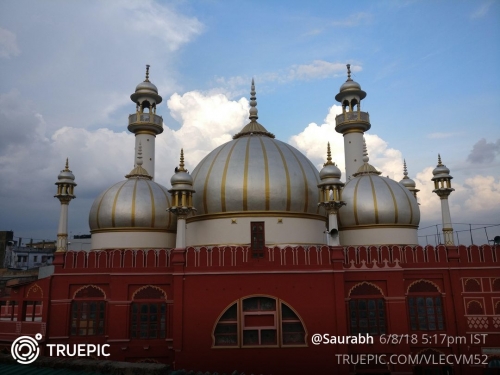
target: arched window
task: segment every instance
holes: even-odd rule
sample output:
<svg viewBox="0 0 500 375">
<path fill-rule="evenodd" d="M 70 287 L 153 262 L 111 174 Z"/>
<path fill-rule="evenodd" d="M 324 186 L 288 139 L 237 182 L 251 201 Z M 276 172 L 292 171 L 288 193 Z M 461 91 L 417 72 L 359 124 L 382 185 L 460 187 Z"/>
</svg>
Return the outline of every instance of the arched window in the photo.
<svg viewBox="0 0 500 375">
<path fill-rule="evenodd" d="M 482 305 L 480 301 L 474 300 L 467 302 L 467 315 L 484 315 L 484 310 Z"/>
<path fill-rule="evenodd" d="M 352 335 L 363 334 L 377 335 L 386 333 L 386 323 L 385 300 L 381 290 L 374 285 L 369 283 L 363 282 L 353 287 L 349 294 L 350 299 L 349 304 L 350 331 Z"/>
<path fill-rule="evenodd" d="M 481 286 L 478 280 L 473 278 L 468 278 L 470 279 L 466 279 L 464 284 L 464 288 L 466 292 L 481 292 Z"/>
<path fill-rule="evenodd" d="M 410 319 L 410 326 L 411 330 L 432 331 L 445 329 L 444 320 L 443 306 L 441 294 L 437 286 L 429 281 L 421 280 L 410 285 L 408 289 L 408 308 Z"/>
<path fill-rule="evenodd" d="M 167 307 L 167 297 L 165 292 L 160 288 L 153 286 L 146 286 L 137 290 L 132 297 L 133 301 L 131 306 L 130 335 L 132 339 L 165 339 L 167 336 L 167 329 L 168 315 L 171 311 Z"/>
<path fill-rule="evenodd" d="M 104 335 L 105 315 L 106 306 L 105 301 L 106 296 L 102 289 L 94 285 L 88 285 L 75 292 L 71 308 L 71 325 L 70 334 L 81 336 Z"/>
<path fill-rule="evenodd" d="M 278 299 L 265 296 L 253 296 L 238 300 L 229 306 L 220 316 L 214 328 L 213 335 L 213 347 L 273 347 L 306 346 L 306 331 L 302 320 L 292 308 L 284 302 Z"/>
</svg>

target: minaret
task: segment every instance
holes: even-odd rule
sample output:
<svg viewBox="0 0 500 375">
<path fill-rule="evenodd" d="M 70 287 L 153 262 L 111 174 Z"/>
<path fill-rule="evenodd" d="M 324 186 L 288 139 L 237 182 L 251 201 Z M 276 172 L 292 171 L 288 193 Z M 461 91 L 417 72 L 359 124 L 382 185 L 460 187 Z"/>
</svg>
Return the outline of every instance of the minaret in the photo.
<svg viewBox="0 0 500 375">
<path fill-rule="evenodd" d="M 451 223 L 451 218 L 448 200 L 449 195 L 455 190 L 451 186 L 451 180 L 453 177 L 449 174 L 450 170 L 446 166 L 442 164 L 440 155 L 438 153 L 438 165 L 432 172 L 434 176 L 432 179 L 435 189 L 432 191 L 440 197 L 441 203 L 443 233 L 445 241 L 445 245 L 450 246 L 454 246 L 453 233 L 453 229 Z"/>
<path fill-rule="evenodd" d="M 328 231 L 329 245 L 334 246 L 340 245 L 338 230 L 338 222 L 337 218 L 338 210 L 346 203 L 341 200 L 341 194 L 344 183 L 340 182 L 341 174 L 340 169 L 332 162 L 330 146 L 328 142 L 327 151 L 327 160 L 319 175 L 320 175 L 321 183 L 317 186 L 321 189 L 319 206 L 325 207 L 328 214 Z"/>
<path fill-rule="evenodd" d="M 155 169 L 155 137 L 163 132 L 163 120 L 161 116 L 156 115 L 156 106 L 162 102 L 162 98 L 158 93 L 157 87 L 149 81 L 149 65 L 146 65 L 146 77 L 144 81 L 137 86 L 135 92 L 130 97 L 133 102 L 136 103 L 136 113 L 129 115 L 129 121 L 128 130 L 135 134 L 135 148 L 134 161 L 137 159 L 138 147 L 140 143 L 142 144 L 143 162 L 143 166 L 148 172 L 150 176 L 154 179 Z"/>
<path fill-rule="evenodd" d="M 415 198 L 417 198 L 417 193 L 421 190 L 417 189 L 416 190 L 416 185 L 415 181 L 409 178 L 408 175 L 406 162 L 404 159 L 404 176 L 402 180 L 398 182 L 404 186 L 410 191 L 411 191 Z"/>
<path fill-rule="evenodd" d="M 60 217 L 57 236 L 57 247 L 56 252 L 62 252 L 67 251 L 68 237 L 68 209 L 70 201 L 75 198 L 74 191 L 74 187 L 78 185 L 74 181 L 75 177 L 69 168 L 68 159 L 66 159 L 65 169 L 61 171 L 58 176 L 58 180 L 55 184 L 57 185 L 57 193 L 54 197 L 59 199 L 61 206 Z"/>
<path fill-rule="evenodd" d="M 196 210 L 193 206 L 192 195 L 195 191 L 193 189 L 193 180 L 189 173 L 184 166 L 184 159 L 183 148 L 181 150 L 179 167 L 175 167 L 175 173 L 171 179 L 172 188 L 168 191 L 172 194 L 172 206 L 167 210 L 177 215 L 177 224 L 176 247 L 178 249 L 186 248 L 186 219 L 189 213 Z"/>
<path fill-rule="evenodd" d="M 347 66 L 348 80 L 340 87 L 340 91 L 334 98 L 342 104 L 343 113 L 335 117 L 336 125 L 335 131 L 344 135 L 344 145 L 346 172 L 346 180 L 349 181 L 356 172 L 363 164 L 363 135 L 371 126 L 369 119 L 369 113 L 360 111 L 360 101 L 366 97 L 366 92 L 364 92 L 359 84 L 351 79 L 350 63 Z"/>
</svg>

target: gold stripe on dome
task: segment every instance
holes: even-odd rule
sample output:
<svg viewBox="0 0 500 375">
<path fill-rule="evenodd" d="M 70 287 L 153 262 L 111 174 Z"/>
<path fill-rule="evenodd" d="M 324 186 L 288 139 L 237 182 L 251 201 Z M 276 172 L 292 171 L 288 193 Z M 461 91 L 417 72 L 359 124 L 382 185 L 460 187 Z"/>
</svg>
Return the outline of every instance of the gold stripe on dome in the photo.
<svg viewBox="0 0 500 375">
<path fill-rule="evenodd" d="M 377 202 L 376 193 L 373 181 L 371 175 L 368 175 L 368 177 L 370 181 L 372 192 L 373 201 L 374 205 L 375 221 L 376 224 L 380 223 L 379 222 L 378 210 L 378 206 Z"/>
<path fill-rule="evenodd" d="M 409 224 L 413 224 L 413 212 L 412 203 L 408 194 L 406 194 L 406 192 L 407 188 L 402 186 L 399 183 L 398 186 L 403 190 L 403 194 L 406 196 L 408 203 L 410 211 L 410 220 Z"/>
<path fill-rule="evenodd" d="M 207 195 L 208 182 L 209 182 L 210 175 L 216 160 L 221 152 L 228 144 L 227 142 L 225 145 L 221 146 L 221 147 L 213 159 L 206 176 L 205 181 L 203 193 L 203 204 L 204 212 L 208 212 Z"/>
<path fill-rule="evenodd" d="M 221 192 L 221 211 L 226 212 L 225 195 L 227 172 L 232 153 L 235 147 L 240 140 L 241 138 L 235 141 L 232 146 L 230 150 L 226 159 L 222 177 Z M 208 177 L 207 180 L 205 181 L 208 181 Z"/>
<path fill-rule="evenodd" d="M 225 218 L 244 217 L 279 217 L 300 218 L 304 218 L 318 220 L 325 222 L 328 221 L 326 217 L 322 215 L 313 214 L 309 213 L 301 213 L 289 211 L 249 211 L 243 212 L 230 211 L 224 212 L 198 215 L 187 218 L 188 223 L 200 221 Z"/>
<path fill-rule="evenodd" d="M 119 194 L 124 185 L 129 181 L 127 180 L 125 180 L 116 193 L 114 199 L 112 209 L 111 221 L 112 227 L 115 227 L 115 215 L 117 202 Z"/>
<path fill-rule="evenodd" d="M 160 189 L 163 193 L 165 196 L 168 207 L 168 209 L 171 205 L 169 198 L 166 191 L 162 188 L 160 186 Z M 168 221 L 167 228 L 170 227 L 172 219 L 172 215 L 169 211 L 168 216 Z"/>
<path fill-rule="evenodd" d="M 291 201 L 291 185 L 289 173 L 287 163 L 282 151 L 275 142 L 271 142 L 274 144 L 278 151 L 281 157 L 283 164 L 285 172 L 286 178 L 287 194 L 287 198 L 286 211 L 290 211 Z"/>
<path fill-rule="evenodd" d="M 131 213 L 131 226 L 134 227 L 135 225 L 135 204 L 137 187 L 138 179 L 136 179 L 134 183 L 132 198 Z"/>
<path fill-rule="evenodd" d="M 302 173 L 305 190 L 304 203 L 304 212 L 308 212 L 308 195 L 309 189 L 306 175 L 304 170 L 302 164 L 295 153 L 293 151 L 288 144 L 284 144 L 290 151 L 296 160 L 300 168 Z"/>
<path fill-rule="evenodd" d="M 253 137 L 247 137 L 247 141 L 245 153 L 244 169 L 243 180 L 243 210 L 246 211 L 248 207 L 247 199 L 248 193 L 248 177 L 249 159 L 250 145 L 250 141 Z"/>
<path fill-rule="evenodd" d="M 176 230 L 170 230 L 158 228 L 140 227 L 121 227 L 117 228 L 103 228 L 89 231 L 93 234 L 96 233 L 119 232 L 156 232 L 169 233 L 176 234 Z"/>
<path fill-rule="evenodd" d="M 146 182 L 150 193 L 151 205 L 152 210 L 151 219 L 151 227 L 154 227 L 155 221 L 155 204 L 153 192 L 149 182 Z M 170 216 L 170 213 L 168 213 L 168 216 Z M 161 187 L 160 190 L 162 190 Z M 168 203 L 168 200 L 167 201 Z"/>
<path fill-rule="evenodd" d="M 263 154 L 264 159 L 265 177 L 265 209 L 268 210 L 270 209 L 270 189 L 269 168 L 267 155 L 267 152 L 261 137 L 258 137 L 258 138 L 260 142 Z"/>
<path fill-rule="evenodd" d="M 102 203 L 104 198 L 110 189 L 114 187 L 116 185 L 113 185 L 106 190 L 102 196 L 100 201 L 99 202 L 97 209 L 96 216 L 96 223 L 98 228 L 100 228 L 99 218 L 99 214 L 101 206 Z"/>
<path fill-rule="evenodd" d="M 359 225 L 359 222 L 357 212 L 357 194 L 358 186 L 361 180 L 361 178 L 359 178 L 356 182 L 355 188 L 354 190 L 353 209 L 354 217 L 356 225 Z"/>
<path fill-rule="evenodd" d="M 360 225 L 344 227 L 340 227 L 340 230 L 350 230 L 367 229 L 372 228 L 376 229 L 385 228 L 407 228 L 414 229 L 418 228 L 418 225 L 400 224 L 370 224 L 368 225 Z"/>
<path fill-rule="evenodd" d="M 398 223 L 398 208 L 396 199 L 394 194 L 391 188 L 387 182 L 384 178 L 380 179 L 385 183 L 391 195 L 393 202 L 395 210 L 395 214 L 394 221 L 396 223 Z"/>
</svg>

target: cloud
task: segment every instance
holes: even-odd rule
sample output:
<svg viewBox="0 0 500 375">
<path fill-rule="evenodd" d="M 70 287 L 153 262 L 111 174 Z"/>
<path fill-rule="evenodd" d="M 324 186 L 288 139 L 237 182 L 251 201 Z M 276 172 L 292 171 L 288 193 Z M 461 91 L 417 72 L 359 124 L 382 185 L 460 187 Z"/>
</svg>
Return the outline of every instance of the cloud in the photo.
<svg viewBox="0 0 500 375">
<path fill-rule="evenodd" d="M 291 137 L 289 143 L 303 152 L 313 163 L 320 170 L 326 160 L 326 149 L 327 142 L 330 142 L 332 153 L 332 160 L 340 167 L 345 177 L 345 166 L 344 143 L 343 137 L 335 131 L 335 117 L 343 112 L 341 106 L 334 105 L 329 108 L 329 111 L 322 125 L 311 123 L 300 133 Z M 401 151 L 388 147 L 388 143 L 378 136 L 371 134 L 365 134 L 365 138 L 370 159 L 370 163 L 383 173 L 384 176 L 388 175 L 392 178 L 398 180 L 402 178 L 403 166 L 403 160 Z"/>
<path fill-rule="evenodd" d="M 488 12 L 491 6 L 494 2 L 490 0 L 484 3 L 479 7 L 471 14 L 471 18 L 474 19 L 481 18 L 488 14 Z"/>
<path fill-rule="evenodd" d="M 473 147 L 466 160 L 475 164 L 480 164 L 493 162 L 495 160 L 496 156 L 500 154 L 500 138 L 495 142 L 487 142 L 485 138 L 480 139 Z"/>
<path fill-rule="evenodd" d="M 18 56 L 21 52 L 18 46 L 16 34 L 6 29 L 0 28 L 0 58 L 9 58 L 13 56 Z"/>
<path fill-rule="evenodd" d="M 435 133 L 431 133 L 427 135 L 427 138 L 432 139 L 441 139 L 448 138 L 459 135 L 461 133 L 452 133 L 454 132 L 448 133 L 437 132 Z"/>
<path fill-rule="evenodd" d="M 360 12 L 351 15 L 345 19 L 341 20 L 336 20 L 332 22 L 331 23 L 332 26 L 337 27 L 352 27 L 357 26 L 363 24 L 367 24 L 372 18 L 371 14 L 364 12 Z"/>
<path fill-rule="evenodd" d="M 255 77 L 257 85 L 267 82 L 272 82 L 281 84 L 285 84 L 294 81 L 306 81 L 336 77 L 340 75 L 344 76 L 346 72 L 346 63 L 337 63 L 321 60 L 315 60 L 308 64 L 301 64 L 293 65 L 278 71 L 272 72 L 265 72 L 261 74 L 257 74 Z M 225 77 L 214 77 L 214 83 L 220 86 L 211 92 L 219 92 L 232 97 L 238 96 L 247 91 L 252 77 L 241 76 Z M 351 64 L 351 71 L 354 73 L 362 71 L 362 65 Z"/>
</svg>

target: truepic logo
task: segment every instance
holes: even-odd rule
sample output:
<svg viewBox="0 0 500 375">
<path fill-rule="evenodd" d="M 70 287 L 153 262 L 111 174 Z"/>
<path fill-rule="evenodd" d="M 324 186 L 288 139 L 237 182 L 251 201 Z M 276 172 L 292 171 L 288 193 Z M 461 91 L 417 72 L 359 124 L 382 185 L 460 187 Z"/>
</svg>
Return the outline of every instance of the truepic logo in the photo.
<svg viewBox="0 0 500 375">
<path fill-rule="evenodd" d="M 42 339 L 42 334 L 39 333 L 35 335 L 36 340 L 29 336 L 22 336 L 16 339 L 13 343 L 11 347 L 11 354 L 14 359 L 20 364 L 29 364 L 35 361 L 39 357 L 39 352 L 38 341 Z"/>
<path fill-rule="evenodd" d="M 111 346 L 108 344 L 45 344 L 49 351 L 48 356 L 79 357 L 88 357 L 92 355 L 109 357 L 110 353 L 105 350 Z M 14 341 L 11 347 L 11 356 L 20 364 L 29 364 L 33 362 L 38 358 L 40 350 L 38 346 L 38 341 L 42 340 L 42 334 L 39 333 L 35 335 L 36 340 L 31 337 L 29 336 L 21 336 Z"/>
</svg>

